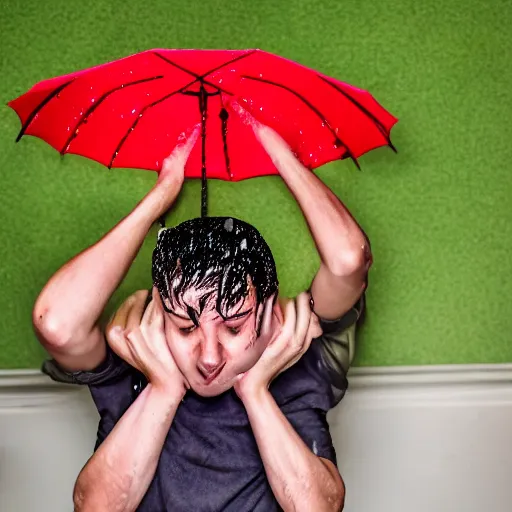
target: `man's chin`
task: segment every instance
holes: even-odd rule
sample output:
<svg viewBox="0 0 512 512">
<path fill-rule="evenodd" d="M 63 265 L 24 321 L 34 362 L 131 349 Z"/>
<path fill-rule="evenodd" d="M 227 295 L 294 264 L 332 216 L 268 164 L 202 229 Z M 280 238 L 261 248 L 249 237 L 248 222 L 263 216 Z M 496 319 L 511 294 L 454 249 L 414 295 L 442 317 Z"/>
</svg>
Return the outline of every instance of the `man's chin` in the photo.
<svg viewBox="0 0 512 512">
<path fill-rule="evenodd" d="M 198 395 L 205 398 L 218 396 L 224 393 L 233 387 L 233 383 L 231 382 L 223 384 L 213 382 L 209 385 L 203 384 L 195 384 L 191 385 L 191 389 Z"/>
</svg>

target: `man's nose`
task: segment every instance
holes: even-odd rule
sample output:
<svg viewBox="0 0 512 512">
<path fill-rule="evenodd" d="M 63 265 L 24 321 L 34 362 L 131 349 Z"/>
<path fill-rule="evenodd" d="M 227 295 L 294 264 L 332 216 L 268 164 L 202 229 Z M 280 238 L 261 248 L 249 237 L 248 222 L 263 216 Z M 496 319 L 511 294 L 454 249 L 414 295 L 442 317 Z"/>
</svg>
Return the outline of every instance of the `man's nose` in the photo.
<svg viewBox="0 0 512 512">
<path fill-rule="evenodd" d="M 220 367 L 223 362 L 222 347 L 218 340 L 211 336 L 206 336 L 201 345 L 201 354 L 198 362 L 199 370 L 206 376 L 208 376 L 216 371 Z"/>
</svg>

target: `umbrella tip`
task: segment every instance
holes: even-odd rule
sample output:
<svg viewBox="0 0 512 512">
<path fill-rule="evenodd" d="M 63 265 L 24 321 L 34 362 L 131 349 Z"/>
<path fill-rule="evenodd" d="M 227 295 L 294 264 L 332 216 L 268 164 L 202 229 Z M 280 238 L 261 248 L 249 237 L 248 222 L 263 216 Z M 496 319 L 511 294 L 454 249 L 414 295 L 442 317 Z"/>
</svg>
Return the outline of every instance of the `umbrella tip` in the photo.
<svg viewBox="0 0 512 512">
<path fill-rule="evenodd" d="M 393 144 L 389 138 L 388 142 L 388 146 L 394 151 L 392 152 L 398 153 L 397 149 L 396 148 Z"/>
<path fill-rule="evenodd" d="M 20 141 L 24 134 L 24 132 L 25 131 L 21 130 L 15 140 L 16 144 L 17 143 Z"/>
</svg>

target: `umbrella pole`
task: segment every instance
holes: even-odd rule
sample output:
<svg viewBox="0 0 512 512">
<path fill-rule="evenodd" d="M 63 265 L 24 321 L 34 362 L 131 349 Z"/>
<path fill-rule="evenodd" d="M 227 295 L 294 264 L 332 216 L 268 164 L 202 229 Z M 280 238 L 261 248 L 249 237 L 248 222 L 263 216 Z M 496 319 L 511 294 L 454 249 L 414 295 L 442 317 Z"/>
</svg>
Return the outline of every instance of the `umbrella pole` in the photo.
<svg viewBox="0 0 512 512">
<path fill-rule="evenodd" d="M 199 98 L 200 109 L 201 113 L 201 128 L 202 150 L 202 176 L 201 199 L 201 217 L 207 217 L 207 186 L 206 163 L 206 131 L 207 109 L 207 101 L 208 95 L 206 90 L 201 83 Z"/>
</svg>

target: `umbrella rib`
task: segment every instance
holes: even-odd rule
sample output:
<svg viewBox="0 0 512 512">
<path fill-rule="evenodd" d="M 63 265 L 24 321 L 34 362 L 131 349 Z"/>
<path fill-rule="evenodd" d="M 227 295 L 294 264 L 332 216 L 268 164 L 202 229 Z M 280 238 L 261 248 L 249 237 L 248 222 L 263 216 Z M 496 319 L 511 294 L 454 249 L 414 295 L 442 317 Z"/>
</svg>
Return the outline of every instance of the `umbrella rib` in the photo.
<svg viewBox="0 0 512 512">
<path fill-rule="evenodd" d="M 244 75 L 243 74 L 242 78 L 256 81 L 279 87 L 288 91 L 293 94 L 305 104 L 318 116 L 331 132 L 335 138 L 335 144 L 337 145 L 341 144 L 345 147 L 346 153 L 354 162 L 358 168 L 360 168 L 359 164 L 347 145 L 341 139 L 329 123 L 324 115 L 313 105 L 303 96 L 286 85 L 271 81 L 266 79 Z"/>
<path fill-rule="evenodd" d="M 169 64 L 195 77 L 196 81 L 200 81 L 225 93 L 230 95 L 234 94 L 220 87 L 205 79 L 205 77 L 232 63 L 247 57 L 251 55 L 258 50 L 253 50 L 246 53 L 238 56 L 216 67 L 201 75 L 194 72 L 172 61 L 166 57 L 156 52 L 151 52 L 155 55 Z"/>
<path fill-rule="evenodd" d="M 108 168 L 111 169 L 115 159 L 118 155 L 127 138 L 134 130 L 146 110 L 164 101 L 170 97 L 182 92 L 186 90 L 191 85 L 197 81 L 196 79 L 182 87 L 168 94 L 156 101 L 143 107 L 139 113 L 138 116 L 132 125 L 121 139 L 116 149 L 113 154 Z"/>
<path fill-rule="evenodd" d="M 155 52 L 151 52 L 155 55 L 169 64 L 189 74 L 199 80 L 202 78 L 201 75 L 198 74 L 176 63 L 165 57 L 159 53 Z"/>
<path fill-rule="evenodd" d="M 22 138 L 29 126 L 36 116 L 42 109 L 46 105 L 66 87 L 76 79 L 74 78 L 57 87 L 54 91 L 53 91 L 32 111 L 23 125 L 16 139 L 16 143 Z"/>
<path fill-rule="evenodd" d="M 396 152 L 396 149 L 390 140 L 390 136 L 387 130 L 381 121 L 365 107 L 361 104 L 354 98 L 344 91 L 336 84 L 330 81 L 321 75 L 316 75 L 321 79 L 340 93 L 365 114 L 377 127 L 377 128 L 386 139 L 391 149 Z"/>
<path fill-rule="evenodd" d="M 110 90 L 103 94 L 97 102 L 93 104 L 93 106 L 89 108 L 78 122 L 75 127 L 72 133 L 69 137 L 62 149 L 60 154 L 65 154 L 68 150 L 70 145 L 75 138 L 78 134 L 81 125 L 87 122 L 88 117 L 98 108 L 100 104 L 104 101 L 112 94 L 127 87 L 147 82 L 164 78 L 164 76 L 162 75 L 141 79 L 121 85 Z"/>
<path fill-rule="evenodd" d="M 210 70 L 202 76 L 204 77 L 215 72 L 224 67 L 235 62 L 246 58 L 257 52 L 259 50 L 251 50 L 244 54 L 236 57 Z"/>
</svg>

